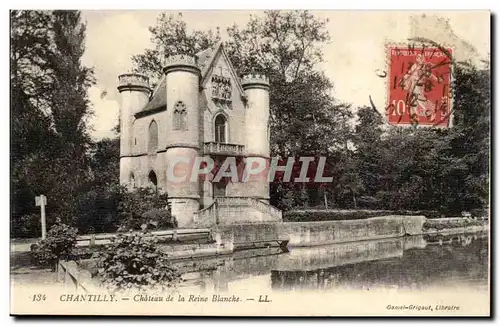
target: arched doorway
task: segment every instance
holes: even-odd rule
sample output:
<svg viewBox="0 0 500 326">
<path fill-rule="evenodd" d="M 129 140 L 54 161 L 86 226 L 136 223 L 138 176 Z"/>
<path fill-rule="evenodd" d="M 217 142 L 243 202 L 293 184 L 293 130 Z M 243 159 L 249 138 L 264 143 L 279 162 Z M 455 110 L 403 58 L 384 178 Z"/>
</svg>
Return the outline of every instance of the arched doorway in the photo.
<svg viewBox="0 0 500 326">
<path fill-rule="evenodd" d="M 149 176 L 148 174 L 149 186 L 152 187 L 156 192 L 157 190 L 157 177 L 154 171 L 150 171 Z"/>
</svg>

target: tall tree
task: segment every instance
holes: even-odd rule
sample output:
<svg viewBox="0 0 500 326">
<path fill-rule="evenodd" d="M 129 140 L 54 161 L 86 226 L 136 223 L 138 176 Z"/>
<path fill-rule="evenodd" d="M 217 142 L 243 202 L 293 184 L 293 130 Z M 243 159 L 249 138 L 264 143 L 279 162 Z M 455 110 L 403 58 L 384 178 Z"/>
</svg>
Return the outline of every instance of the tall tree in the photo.
<svg viewBox="0 0 500 326">
<path fill-rule="evenodd" d="M 82 65 L 81 60 L 85 50 L 85 35 L 86 25 L 82 22 L 80 11 L 54 11 L 53 34 L 54 49 L 51 53 L 50 62 L 54 77 L 54 89 L 51 95 L 52 116 L 55 129 L 64 144 L 73 146 L 71 150 L 75 155 L 83 157 L 90 142 L 89 129 L 86 120 L 92 115 L 88 98 L 87 91 L 94 81 L 92 69 Z"/>
<path fill-rule="evenodd" d="M 214 31 L 210 30 L 206 31 L 196 30 L 190 33 L 187 28 L 186 24 L 183 20 L 181 12 L 177 15 L 164 13 L 161 13 L 157 19 L 156 25 L 148 27 L 151 34 L 151 41 L 153 44 L 153 48 L 144 50 L 146 51 L 142 54 L 133 55 L 134 71 L 143 73 L 149 76 L 154 84 L 160 79 L 163 73 L 163 61 L 166 56 L 180 53 L 193 55 L 213 45 L 221 39 L 218 30 Z"/>
<path fill-rule="evenodd" d="M 356 173 L 364 191 L 364 195 L 374 197 L 380 184 L 381 143 L 383 131 L 383 120 L 380 114 L 370 107 L 362 107 L 357 111 L 358 122 L 355 128 L 354 142 L 356 162 Z"/>
<path fill-rule="evenodd" d="M 343 160 L 342 156 L 347 154 L 346 145 L 350 132 L 346 122 L 351 116 L 349 106 L 332 98 L 333 83 L 316 67 L 323 59 L 321 46 L 330 39 L 326 28 L 327 20 L 320 20 L 307 11 L 267 11 L 261 16 L 252 17 L 247 25 L 242 28 L 235 25 L 228 29 L 229 39 L 226 46 L 233 62 L 240 74 L 252 72 L 263 72 L 269 76 L 271 85 L 270 100 L 270 122 L 272 155 L 281 157 L 298 156 L 327 156 L 328 174 L 335 177 L 334 183 L 338 181 L 340 171 L 335 163 Z M 320 195 L 327 202 L 325 193 L 332 192 L 331 185 L 321 185 L 322 191 L 304 191 L 305 185 L 273 184 L 270 202 L 279 206 L 279 198 L 290 197 L 290 190 L 295 194 L 295 204 L 299 205 L 305 202 L 317 203 Z M 314 183 L 313 187 L 321 186 Z"/>
<path fill-rule="evenodd" d="M 13 233 L 17 232 L 18 222 L 23 220 L 23 216 L 35 210 L 33 199 L 35 195 L 46 194 L 51 204 L 47 206 L 49 222 L 59 215 L 72 220 L 68 208 L 72 203 L 75 194 L 84 183 L 88 175 L 87 150 L 90 143 L 86 121 L 90 113 L 86 90 L 92 83 L 92 71 L 82 66 L 81 61 L 84 48 L 85 27 L 78 11 L 11 11 L 11 91 L 12 131 L 12 179 Z"/>
<path fill-rule="evenodd" d="M 344 142 L 338 137 L 332 137 L 331 132 L 340 130 L 332 127 L 336 124 L 341 123 L 346 107 L 332 98 L 331 93 L 333 85 L 323 73 L 316 68 L 317 63 L 322 61 L 321 45 L 330 39 L 326 27 L 327 21 L 318 19 L 306 11 L 266 11 L 263 16 L 253 16 L 244 28 L 233 26 L 228 29 L 229 39 L 226 44 L 233 63 L 241 74 L 258 71 L 265 73 L 270 77 L 271 87 L 270 99 L 271 103 L 271 141 L 274 154 L 283 156 L 311 154 L 324 154 L 335 145 L 334 141 Z M 329 139 L 328 146 L 323 145 L 325 139 Z"/>
<path fill-rule="evenodd" d="M 54 48 L 51 54 L 51 66 L 54 77 L 54 89 L 51 95 L 52 116 L 59 141 L 57 148 L 58 152 L 52 154 L 57 156 L 60 164 L 56 165 L 55 175 L 61 176 L 53 182 L 62 186 L 53 188 L 52 194 L 60 200 L 60 204 L 68 214 L 73 206 L 73 197 L 82 189 L 89 179 L 89 167 L 88 151 L 92 142 L 88 132 L 87 120 L 92 114 L 87 94 L 88 89 L 94 81 L 92 70 L 82 65 L 81 61 L 85 48 L 85 25 L 82 21 L 80 11 L 54 11 L 52 28 Z"/>
<path fill-rule="evenodd" d="M 50 115 L 50 93 L 53 88 L 53 79 L 49 69 L 48 59 L 51 52 L 50 28 L 52 17 L 49 12 L 41 11 L 26 11 L 12 10 L 10 14 L 11 25 L 10 46 L 10 72 L 12 132 L 12 142 L 11 159 L 15 162 L 23 159 L 35 152 L 46 150 L 54 135 L 52 127 L 52 121 Z"/>
<path fill-rule="evenodd" d="M 453 117 L 454 125 L 450 132 L 450 149 L 455 159 L 456 164 L 462 164 L 467 166 L 467 173 L 462 176 L 458 189 L 462 191 L 455 199 L 454 205 L 466 209 L 485 207 L 489 206 L 490 146 L 491 120 L 490 116 L 491 106 L 491 75 L 489 63 L 485 68 L 481 69 L 471 64 L 457 64 L 455 68 L 454 97 L 453 101 L 454 105 Z"/>
<path fill-rule="evenodd" d="M 55 140 L 55 136 L 50 115 L 49 97 L 53 80 L 48 67 L 48 59 L 51 49 L 51 42 L 49 34 L 52 17 L 49 12 L 39 11 L 24 11 L 12 10 L 10 14 L 11 25 L 10 46 L 10 79 L 11 92 L 10 96 L 11 110 L 11 190 L 12 224 L 11 233 L 23 235 L 28 234 L 33 230 L 37 230 L 35 221 L 27 215 L 32 211 L 32 205 L 34 193 L 38 191 L 37 185 L 33 183 L 33 174 L 38 172 L 30 167 L 40 155 L 49 151 L 51 145 Z"/>
</svg>

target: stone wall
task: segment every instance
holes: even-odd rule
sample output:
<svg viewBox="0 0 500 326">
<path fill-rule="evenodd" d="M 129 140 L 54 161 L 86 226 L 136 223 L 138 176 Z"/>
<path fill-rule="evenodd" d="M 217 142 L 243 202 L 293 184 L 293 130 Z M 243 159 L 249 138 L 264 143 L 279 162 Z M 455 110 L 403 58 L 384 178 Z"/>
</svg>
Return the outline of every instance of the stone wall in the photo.
<svg viewBox="0 0 500 326">
<path fill-rule="evenodd" d="M 157 150 L 164 150 L 167 145 L 167 136 L 168 132 L 167 125 L 167 110 L 158 112 L 143 116 L 134 120 L 133 123 L 133 132 L 131 141 L 132 145 L 132 154 L 136 156 L 142 155 L 148 153 L 149 131 L 149 127 L 152 122 L 155 121 L 157 125 L 158 131 L 158 145 Z M 164 89 L 159 91 L 165 91 Z"/>
<path fill-rule="evenodd" d="M 319 222 L 291 222 L 283 223 L 283 227 L 280 233 L 284 236 L 289 235 L 289 246 L 305 246 L 320 245 L 343 242 L 354 241 L 377 239 L 403 236 L 405 234 L 403 224 L 400 218 L 391 216 L 379 217 L 360 220 L 331 221 Z"/>
<path fill-rule="evenodd" d="M 212 230 L 214 238 L 219 246 L 223 246 L 225 248 L 234 249 L 235 246 L 242 244 L 261 243 L 265 241 L 283 239 L 282 228 L 282 223 L 265 223 L 263 224 L 245 224 L 223 225 L 216 225 Z"/>
<path fill-rule="evenodd" d="M 395 216 L 398 218 L 402 221 L 404 229 L 405 234 L 410 235 L 418 235 L 422 234 L 423 225 L 427 220 L 425 216 L 411 216 L 411 218 L 406 218 L 406 216 Z"/>
<path fill-rule="evenodd" d="M 231 225 L 216 225 L 213 230 L 217 242 L 229 247 L 233 247 L 234 243 L 262 243 L 268 240 L 289 240 L 288 246 L 293 247 L 323 245 L 356 241 L 372 240 L 399 237 L 409 234 L 422 234 L 422 230 L 421 226 L 425 221 L 425 217 L 421 216 L 385 216 L 359 220 L 332 221 L 318 222 L 296 222 L 249 224 Z"/>
</svg>

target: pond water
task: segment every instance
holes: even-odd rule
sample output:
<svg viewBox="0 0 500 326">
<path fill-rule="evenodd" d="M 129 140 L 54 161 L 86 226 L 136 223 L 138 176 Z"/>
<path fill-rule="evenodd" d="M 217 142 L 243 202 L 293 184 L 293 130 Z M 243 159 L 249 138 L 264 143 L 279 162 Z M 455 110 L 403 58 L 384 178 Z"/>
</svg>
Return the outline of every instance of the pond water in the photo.
<svg viewBox="0 0 500 326">
<path fill-rule="evenodd" d="M 237 252 L 227 258 L 182 262 L 178 265 L 184 273 L 185 280 L 183 287 L 210 292 L 214 291 L 219 293 L 250 290 L 257 287 L 267 293 L 299 290 L 330 291 L 341 289 L 404 289 L 419 290 L 433 287 L 456 288 L 471 288 L 478 291 L 488 291 L 488 235 L 483 233 L 446 236 L 417 236 L 302 248 L 292 248 L 286 253 L 280 253 L 280 249 L 272 248 Z"/>
</svg>

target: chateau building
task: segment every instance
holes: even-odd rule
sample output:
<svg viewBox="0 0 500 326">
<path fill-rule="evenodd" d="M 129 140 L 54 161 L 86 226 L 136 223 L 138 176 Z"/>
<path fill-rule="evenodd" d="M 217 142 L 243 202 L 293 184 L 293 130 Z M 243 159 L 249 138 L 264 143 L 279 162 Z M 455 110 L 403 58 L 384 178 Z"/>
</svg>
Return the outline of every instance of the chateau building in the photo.
<svg viewBox="0 0 500 326">
<path fill-rule="evenodd" d="M 221 43 L 194 55 L 174 55 L 166 58 L 163 77 L 153 91 L 146 76 L 134 73 L 120 75 L 118 89 L 121 95 L 120 118 L 121 122 L 120 157 L 120 183 L 131 188 L 152 186 L 168 194 L 172 214 L 176 217 L 179 227 L 231 223 L 281 220 L 281 212 L 269 205 L 269 184 L 266 178 L 245 183 L 236 182 L 223 178 L 218 182 L 190 179 L 184 182 L 174 182 L 168 178 L 167 166 L 181 157 L 193 158 L 208 155 L 218 163 L 228 157 L 234 157 L 239 167 L 244 166 L 248 157 L 259 157 L 269 160 L 269 81 L 266 76 L 254 74 L 238 77 Z"/>
</svg>

